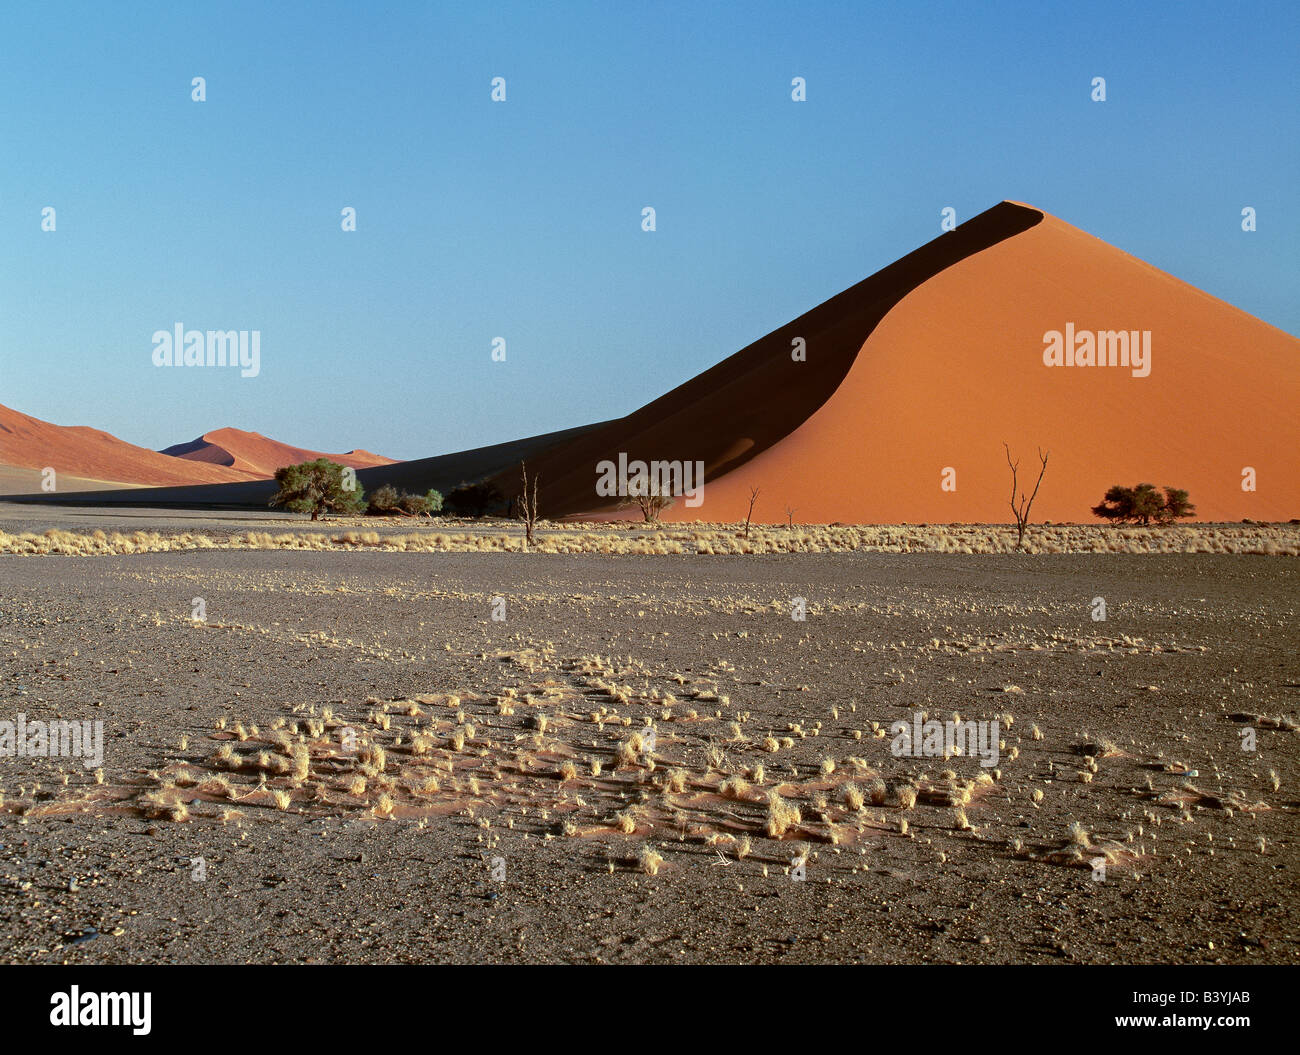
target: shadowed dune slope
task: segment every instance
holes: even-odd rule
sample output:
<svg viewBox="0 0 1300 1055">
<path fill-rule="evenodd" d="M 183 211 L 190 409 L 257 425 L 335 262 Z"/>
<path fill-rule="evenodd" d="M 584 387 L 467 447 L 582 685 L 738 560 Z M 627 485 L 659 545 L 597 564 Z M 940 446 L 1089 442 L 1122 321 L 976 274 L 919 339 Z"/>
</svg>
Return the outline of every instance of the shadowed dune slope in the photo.
<svg viewBox="0 0 1300 1055">
<path fill-rule="evenodd" d="M 165 454 L 132 445 L 104 431 L 83 426 L 59 426 L 0 405 L 0 465 L 23 469 L 40 469 L 51 467 L 70 484 L 76 478 L 134 484 L 173 484 L 218 483 L 247 480 L 254 474 L 233 467 L 180 461 Z"/>
<path fill-rule="evenodd" d="M 835 393 L 854 364 L 864 341 L 902 298 L 954 264 L 1032 227 L 1042 218 L 1039 212 L 1003 202 L 901 259 L 780 328 L 632 414 L 591 431 L 529 463 L 531 469 L 541 474 L 540 503 L 544 516 L 611 513 L 616 505 L 596 499 L 596 464 L 625 452 L 629 458 L 703 461 L 707 482 L 724 478 L 764 452 L 780 445 Z M 717 503 L 691 511 L 678 502 L 674 514 L 699 519 L 736 516 L 732 505 Z M 502 474 L 497 483 L 507 495 L 520 490 L 517 465 Z M 836 458 L 805 470 L 829 481 L 834 479 Z M 806 342 L 806 361 L 796 361 L 791 354 L 796 337 Z M 847 510 L 829 519 L 849 519 L 853 514 Z M 837 492 L 849 492 L 833 483 Z"/>
<path fill-rule="evenodd" d="M 40 492 L 44 474 L 39 469 L 21 468 L 0 464 L 0 498 L 32 492 Z M 122 489 L 131 490 L 138 489 L 141 485 L 118 483 L 64 475 L 60 475 L 57 480 L 58 487 L 65 491 L 114 490 Z"/>
<path fill-rule="evenodd" d="M 233 428 L 223 428 L 208 433 L 190 442 L 165 448 L 160 453 L 193 461 L 226 466 L 262 477 L 272 477 L 278 468 L 324 457 L 340 464 L 358 469 L 393 464 L 394 460 L 362 450 L 355 450 L 340 454 L 330 454 L 297 447 L 274 440 L 257 433 Z"/>
</svg>

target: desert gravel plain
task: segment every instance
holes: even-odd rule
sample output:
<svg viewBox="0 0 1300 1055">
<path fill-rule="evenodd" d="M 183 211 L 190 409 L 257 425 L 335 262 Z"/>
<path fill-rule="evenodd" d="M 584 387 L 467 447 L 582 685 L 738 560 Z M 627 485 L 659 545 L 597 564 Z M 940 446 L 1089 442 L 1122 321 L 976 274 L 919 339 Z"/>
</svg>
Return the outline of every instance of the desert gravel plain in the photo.
<svg viewBox="0 0 1300 1055">
<path fill-rule="evenodd" d="M 91 556 L 0 554 L 0 652 L 5 718 L 103 720 L 102 773 L 74 759 L 0 758 L 0 933 L 6 962 L 692 962 L 1295 963 L 1300 956 L 1297 910 L 1297 564 L 1294 557 L 1246 553 L 791 552 L 787 553 L 394 552 L 381 546 L 322 549 L 225 548 L 234 531 L 337 532 L 335 525 L 156 512 L 151 519 L 7 507 L 2 531 L 197 531 L 218 547 Z M 999 758 L 895 756 L 890 725 L 915 715 L 999 722 Z M 1269 552 L 1295 549 L 1294 525 Z M 515 526 L 456 530 L 519 536 Z M 382 533 L 427 530 L 393 522 Z"/>
</svg>

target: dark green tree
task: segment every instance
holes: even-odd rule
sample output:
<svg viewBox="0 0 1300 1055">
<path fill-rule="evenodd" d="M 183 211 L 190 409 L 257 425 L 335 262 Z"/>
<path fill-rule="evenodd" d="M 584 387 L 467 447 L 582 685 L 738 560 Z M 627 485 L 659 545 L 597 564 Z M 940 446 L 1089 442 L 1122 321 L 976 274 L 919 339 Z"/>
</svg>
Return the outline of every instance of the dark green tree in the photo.
<svg viewBox="0 0 1300 1055">
<path fill-rule="evenodd" d="M 342 514 L 359 513 L 366 508 L 364 493 L 356 481 L 354 472 L 324 458 L 313 461 L 282 467 L 274 475 L 280 490 L 268 501 L 271 507 L 281 506 L 293 512 L 309 513 L 313 521 L 319 520 L 322 513 L 333 512 Z"/>
<path fill-rule="evenodd" d="M 1121 523 L 1126 522 L 1133 518 L 1133 512 L 1135 504 L 1135 497 L 1133 489 L 1119 485 L 1114 485 L 1108 489 L 1099 505 L 1092 507 L 1092 513 L 1099 518 Z"/>
<path fill-rule="evenodd" d="M 398 512 L 401 500 L 401 493 L 391 484 L 385 483 L 374 489 L 370 494 L 368 500 L 367 512 L 372 515 L 386 515 Z"/>
<path fill-rule="evenodd" d="M 415 516 L 428 514 L 442 507 L 442 497 L 434 490 L 425 495 L 419 495 L 408 492 L 401 492 L 391 484 L 383 484 L 372 492 L 369 499 L 368 512 L 372 515 L 388 516 L 395 515 Z"/>
<path fill-rule="evenodd" d="M 471 483 L 462 483 L 452 490 L 446 497 L 444 508 L 457 515 L 480 517 L 504 504 L 505 498 L 495 484 L 488 480 Z"/>
<path fill-rule="evenodd" d="M 1154 485 L 1143 483 L 1134 488 L 1116 485 L 1108 489 L 1101 504 L 1092 508 L 1092 512 L 1100 518 L 1120 523 L 1137 523 L 1148 527 L 1153 521 L 1164 526 L 1180 518 L 1195 515 L 1195 507 L 1188 501 L 1188 491 L 1166 487 L 1163 494 Z"/>
<path fill-rule="evenodd" d="M 1134 490 L 1133 517 L 1144 526 L 1149 526 L 1153 520 L 1158 519 L 1164 506 L 1163 497 L 1155 486 L 1147 483 L 1140 483 Z"/>
<path fill-rule="evenodd" d="M 1189 502 L 1188 491 L 1180 489 L 1165 487 L 1164 505 L 1157 520 L 1162 524 L 1171 524 L 1177 519 L 1194 516 L 1196 512 L 1195 506 Z"/>
<path fill-rule="evenodd" d="M 403 494 L 398 502 L 401 513 L 411 516 L 423 515 L 429 513 L 429 503 L 427 497 L 407 492 Z"/>
</svg>

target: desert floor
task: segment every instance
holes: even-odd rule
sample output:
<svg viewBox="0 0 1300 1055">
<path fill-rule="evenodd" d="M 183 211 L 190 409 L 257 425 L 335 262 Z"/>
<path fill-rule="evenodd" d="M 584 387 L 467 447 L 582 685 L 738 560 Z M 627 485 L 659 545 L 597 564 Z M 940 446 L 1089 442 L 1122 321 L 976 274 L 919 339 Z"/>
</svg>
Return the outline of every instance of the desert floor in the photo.
<svg viewBox="0 0 1300 1055">
<path fill-rule="evenodd" d="M 77 759 L 0 758 L 0 946 L 8 962 L 1296 962 L 1300 955 L 1297 903 L 1297 564 L 1294 558 L 1247 555 L 833 553 L 751 556 L 205 550 L 95 556 L 0 556 L 0 670 L 5 718 L 103 720 L 103 783 Z M 971 758 L 895 756 L 889 726 L 915 714 L 998 721 L 1003 744 L 995 768 Z M 150 529 L 192 518 L 162 512 Z M 795 597 L 806 600 L 806 621 L 791 618 Z M 0 529 L 42 529 L 10 517 Z"/>
</svg>

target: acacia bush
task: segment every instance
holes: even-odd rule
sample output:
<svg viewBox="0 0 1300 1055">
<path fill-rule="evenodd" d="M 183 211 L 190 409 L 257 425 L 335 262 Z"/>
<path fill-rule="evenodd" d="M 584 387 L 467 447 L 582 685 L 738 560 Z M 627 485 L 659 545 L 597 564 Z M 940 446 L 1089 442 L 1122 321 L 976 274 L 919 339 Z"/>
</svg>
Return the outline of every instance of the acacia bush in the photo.
<svg viewBox="0 0 1300 1055">
<path fill-rule="evenodd" d="M 1142 483 L 1133 488 L 1117 485 L 1109 488 L 1100 504 L 1092 508 L 1093 514 L 1102 519 L 1117 523 L 1137 523 L 1147 527 L 1153 522 L 1162 526 L 1174 523 L 1178 519 L 1194 516 L 1196 511 L 1186 490 L 1168 487 L 1161 490 L 1148 483 Z"/>
<path fill-rule="evenodd" d="M 364 493 L 356 481 L 355 473 L 336 463 L 322 457 L 316 460 L 279 468 L 274 475 L 280 489 L 270 499 L 268 504 L 273 507 L 281 506 L 293 512 L 308 513 L 313 521 L 319 520 L 322 513 L 356 514 L 367 508 Z"/>
</svg>

